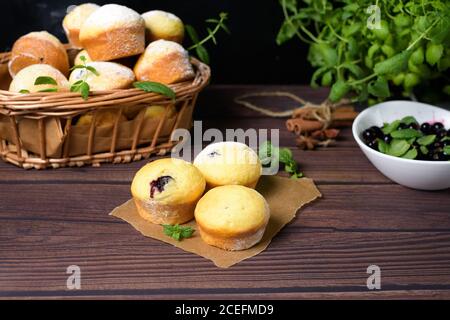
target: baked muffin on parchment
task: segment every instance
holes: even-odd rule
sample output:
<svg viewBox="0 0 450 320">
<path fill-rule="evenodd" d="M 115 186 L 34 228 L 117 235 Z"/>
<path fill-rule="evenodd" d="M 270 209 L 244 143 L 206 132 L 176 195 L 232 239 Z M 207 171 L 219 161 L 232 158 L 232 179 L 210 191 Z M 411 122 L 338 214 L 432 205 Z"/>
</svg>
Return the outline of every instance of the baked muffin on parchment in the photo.
<svg viewBox="0 0 450 320">
<path fill-rule="evenodd" d="M 199 170 L 190 163 L 180 159 L 170 158 L 166 158 L 153 161 L 141 168 L 136 174 L 133 180 L 131 188 L 131 192 L 139 214 L 145 219 L 156 224 L 181 224 L 193 219 L 195 206 L 205 189 L 205 180 Z"/>
<path fill-rule="evenodd" d="M 208 188 L 224 185 L 241 185 L 253 188 L 255 187 L 262 173 L 262 165 L 256 152 L 243 143 L 233 142 L 220 142 L 209 145 L 197 155 L 194 161 L 194 165 L 202 172 L 206 180 Z"/>
<path fill-rule="evenodd" d="M 199 201 L 195 210 L 195 217 L 198 229 L 202 238 L 207 244 L 232 251 L 248 249 L 258 243 L 262 238 L 270 217 L 270 212 L 269 207 L 264 197 L 255 190 L 250 188 L 238 185 L 228 185 L 214 188 L 207 192 Z"/>
</svg>

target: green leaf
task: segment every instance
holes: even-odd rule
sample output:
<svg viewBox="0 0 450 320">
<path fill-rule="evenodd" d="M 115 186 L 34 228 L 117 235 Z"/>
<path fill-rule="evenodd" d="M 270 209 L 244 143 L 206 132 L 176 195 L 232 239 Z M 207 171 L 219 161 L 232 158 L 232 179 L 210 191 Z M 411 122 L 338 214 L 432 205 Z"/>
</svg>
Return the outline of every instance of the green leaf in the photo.
<svg viewBox="0 0 450 320">
<path fill-rule="evenodd" d="M 416 117 L 411 116 L 407 116 L 401 119 L 401 123 L 403 123 L 407 125 L 413 124 L 414 123 L 418 124 L 418 121 L 414 118 Z"/>
<path fill-rule="evenodd" d="M 291 162 L 293 158 L 292 151 L 288 148 L 281 148 L 279 151 L 279 158 L 280 162 L 285 163 L 285 164 Z"/>
<path fill-rule="evenodd" d="M 88 70 L 97 76 L 98 76 L 100 75 L 98 71 L 92 66 L 86 66 L 87 71 Z"/>
<path fill-rule="evenodd" d="M 357 78 L 361 78 L 362 77 L 364 73 L 362 69 L 357 64 L 349 63 L 345 63 L 341 65 L 342 68 L 347 69 Z"/>
<path fill-rule="evenodd" d="M 390 96 L 390 92 L 387 80 L 383 77 L 379 77 L 374 81 L 369 83 L 368 88 L 368 93 L 372 95 L 379 98 L 385 98 Z"/>
<path fill-rule="evenodd" d="M 320 67 L 313 73 L 310 84 L 313 88 L 318 88 L 319 86 L 317 82 L 317 79 L 320 77 L 330 69 L 327 67 Z"/>
<path fill-rule="evenodd" d="M 420 137 L 417 141 L 418 144 L 422 146 L 426 146 L 434 142 L 436 138 L 436 135 L 425 135 L 427 136 Z"/>
<path fill-rule="evenodd" d="M 174 91 L 169 87 L 163 84 L 155 82 L 145 81 L 141 81 L 143 82 L 134 82 L 133 85 L 134 87 L 142 90 L 146 92 L 152 92 L 161 94 L 168 97 L 172 99 L 176 99 L 176 95 Z"/>
<path fill-rule="evenodd" d="M 38 92 L 57 92 L 58 90 L 58 88 L 48 88 L 46 89 L 38 90 Z"/>
<path fill-rule="evenodd" d="M 180 241 L 185 238 L 190 238 L 194 232 L 195 231 L 192 227 L 186 226 L 188 227 L 184 227 L 177 224 L 178 225 L 162 225 L 164 234 L 170 237 L 171 237 L 177 241 Z"/>
<path fill-rule="evenodd" d="M 87 58 L 83 55 L 78 58 L 83 62 L 86 62 L 87 60 Z"/>
<path fill-rule="evenodd" d="M 428 154 L 429 151 L 427 147 L 422 145 L 421 145 L 419 149 L 420 149 L 421 153 L 425 155 Z"/>
<path fill-rule="evenodd" d="M 398 130 L 391 132 L 391 136 L 394 138 L 401 139 L 406 139 L 422 137 L 423 134 L 419 131 L 414 129 L 410 129 L 408 128 L 406 129 Z"/>
<path fill-rule="evenodd" d="M 442 44 L 432 44 L 430 43 L 427 47 L 425 56 L 427 63 L 431 65 L 435 65 L 441 58 L 443 54 L 444 50 L 444 48 Z"/>
<path fill-rule="evenodd" d="M 196 53 L 200 60 L 205 63 L 208 64 L 210 63 L 210 60 L 208 52 L 204 46 L 200 45 L 199 45 L 194 49 L 196 49 Z"/>
<path fill-rule="evenodd" d="M 48 76 L 41 76 L 35 79 L 34 85 L 57 85 L 57 81 L 53 78 Z"/>
<path fill-rule="evenodd" d="M 282 25 L 277 35 L 276 40 L 276 44 L 280 45 L 293 38 L 296 33 L 296 29 L 292 22 L 290 21 L 285 21 Z"/>
<path fill-rule="evenodd" d="M 84 100 L 88 100 L 90 89 L 90 87 L 88 83 L 87 82 L 83 82 L 80 86 L 79 92 L 80 90 L 81 95 Z"/>
<path fill-rule="evenodd" d="M 417 157 L 418 153 L 416 149 L 417 148 L 413 148 L 411 149 L 402 156 L 402 158 L 407 159 L 415 159 Z"/>
<path fill-rule="evenodd" d="M 329 93 L 329 98 L 332 102 L 336 102 L 343 98 L 350 90 L 351 88 L 348 84 L 341 80 L 339 80 L 335 82 L 331 88 L 330 95 Z"/>
<path fill-rule="evenodd" d="M 190 25 L 185 25 L 185 29 L 188 35 L 193 43 L 199 43 L 199 37 L 194 27 Z"/>
<path fill-rule="evenodd" d="M 392 74 L 396 74 L 403 71 L 407 68 L 408 60 L 413 51 L 410 50 L 406 50 L 390 58 L 376 64 L 375 63 L 374 69 L 375 73 L 379 75 Z"/>
<path fill-rule="evenodd" d="M 398 157 L 402 156 L 407 152 L 410 147 L 410 143 L 409 145 L 405 140 L 401 139 L 393 139 L 389 147 L 388 154 L 394 156 Z"/>
<path fill-rule="evenodd" d="M 450 146 L 445 146 L 443 149 L 443 150 L 446 155 L 450 155 Z"/>
<path fill-rule="evenodd" d="M 229 28 L 223 23 L 222 23 L 219 25 L 221 29 L 225 31 L 227 34 L 231 34 L 231 32 Z"/>
<path fill-rule="evenodd" d="M 286 8 L 290 12 L 295 14 L 297 11 L 297 1 L 295 0 L 280 0 L 280 4 Z"/>
<path fill-rule="evenodd" d="M 215 45 L 217 45 L 217 41 L 212 30 L 209 28 L 207 28 L 207 31 L 209 35 L 210 35 L 212 40 Z"/>
<path fill-rule="evenodd" d="M 262 165 L 268 165 L 270 164 L 272 160 L 272 156 L 274 153 L 274 148 L 272 145 L 270 141 L 266 141 L 259 146 L 258 154 Z"/>
<path fill-rule="evenodd" d="M 390 123 L 385 123 L 383 127 L 382 128 L 383 133 L 386 135 L 387 135 L 396 130 L 398 130 L 397 129 L 401 122 L 400 120 L 396 120 Z"/>
<path fill-rule="evenodd" d="M 68 70 L 71 71 L 72 71 L 76 69 L 84 69 L 87 67 L 84 65 L 75 65 Z"/>
<path fill-rule="evenodd" d="M 389 149 L 389 145 L 384 141 L 380 139 L 377 139 L 378 143 L 378 150 L 382 153 L 387 154 Z"/>
<path fill-rule="evenodd" d="M 18 92 L 24 94 L 29 94 L 30 92 L 30 91 L 26 89 L 23 89 Z"/>
</svg>

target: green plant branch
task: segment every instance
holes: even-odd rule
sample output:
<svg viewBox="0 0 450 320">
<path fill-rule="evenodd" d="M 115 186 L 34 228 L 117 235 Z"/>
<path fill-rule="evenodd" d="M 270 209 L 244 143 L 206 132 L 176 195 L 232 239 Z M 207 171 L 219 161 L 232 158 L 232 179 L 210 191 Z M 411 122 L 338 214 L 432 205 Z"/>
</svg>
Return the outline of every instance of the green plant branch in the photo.
<svg viewBox="0 0 450 320">
<path fill-rule="evenodd" d="M 215 34 L 221 29 L 228 30 L 224 23 L 228 18 L 228 14 L 226 13 L 221 13 L 220 15 L 220 19 L 215 27 L 205 38 L 189 47 L 187 50 L 189 51 L 195 49 L 200 46 L 202 46 L 207 42 L 212 39 L 214 39 Z"/>
</svg>

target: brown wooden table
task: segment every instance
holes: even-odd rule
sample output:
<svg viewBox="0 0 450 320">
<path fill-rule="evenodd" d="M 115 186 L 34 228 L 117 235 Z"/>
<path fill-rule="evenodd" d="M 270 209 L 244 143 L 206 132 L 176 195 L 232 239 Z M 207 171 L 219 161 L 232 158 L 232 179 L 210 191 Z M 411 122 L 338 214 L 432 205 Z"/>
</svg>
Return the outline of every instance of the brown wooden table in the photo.
<svg viewBox="0 0 450 320">
<path fill-rule="evenodd" d="M 291 147 L 303 172 L 315 180 L 324 197 L 303 209 L 300 215 L 277 236 L 265 252 L 228 269 L 218 269 L 208 260 L 179 250 L 171 246 L 142 236 L 126 223 L 107 215 L 111 210 L 130 198 L 129 188 L 133 175 L 146 161 L 125 165 L 104 165 L 99 168 L 84 167 L 42 171 L 26 171 L 0 162 L 0 298 L 58 298 L 65 297 L 100 298 L 187 298 L 191 299 L 300 298 L 450 298 L 450 191 L 430 192 L 411 190 L 390 182 L 371 165 L 353 141 L 350 130 L 345 130 L 336 146 L 316 151 L 300 151 L 296 149 L 291 134 L 284 130 L 284 121 L 266 118 L 233 104 L 233 97 L 242 93 L 265 90 L 287 90 L 319 103 L 327 94 L 322 90 L 314 91 L 306 87 L 211 86 L 201 95 L 196 113 L 196 120 L 204 120 L 203 127 L 230 128 L 280 128 L 281 145 Z M 373 263 L 381 267 L 381 290 L 371 291 L 366 288 L 367 267 Z M 77 264 L 81 269 L 81 290 L 68 291 L 66 267 Z M 288 103 L 266 99 L 268 105 Z"/>
</svg>

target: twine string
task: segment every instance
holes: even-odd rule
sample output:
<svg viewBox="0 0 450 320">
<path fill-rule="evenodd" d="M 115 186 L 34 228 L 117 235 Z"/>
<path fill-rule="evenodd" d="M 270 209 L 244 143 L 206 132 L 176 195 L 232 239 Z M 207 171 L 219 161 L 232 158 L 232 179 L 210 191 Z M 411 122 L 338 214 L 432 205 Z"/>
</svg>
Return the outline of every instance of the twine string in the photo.
<svg viewBox="0 0 450 320">
<path fill-rule="evenodd" d="M 327 100 L 326 100 L 320 104 L 315 104 L 305 100 L 298 96 L 289 92 L 281 91 L 265 91 L 246 94 L 236 97 L 233 101 L 237 104 L 270 117 L 277 118 L 293 117 L 295 118 L 301 115 L 306 118 L 319 121 L 323 123 L 324 129 L 328 128 L 332 120 L 332 112 L 336 105 L 331 103 Z M 285 97 L 294 101 L 301 106 L 290 110 L 280 111 L 273 111 L 272 108 L 259 106 L 247 100 L 254 97 Z"/>
</svg>

